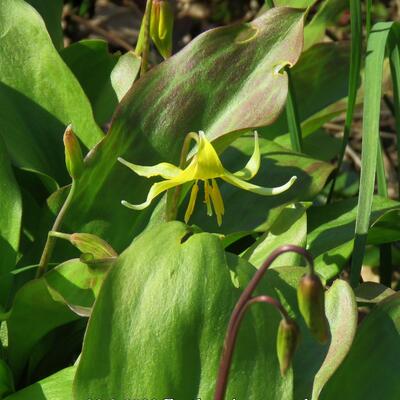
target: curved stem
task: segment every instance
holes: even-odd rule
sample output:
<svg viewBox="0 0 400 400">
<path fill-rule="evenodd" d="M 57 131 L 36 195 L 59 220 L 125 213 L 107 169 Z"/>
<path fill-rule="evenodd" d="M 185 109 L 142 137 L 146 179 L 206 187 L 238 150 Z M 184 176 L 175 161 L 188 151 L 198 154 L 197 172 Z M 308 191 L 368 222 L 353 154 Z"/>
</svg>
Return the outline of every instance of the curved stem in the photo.
<svg viewBox="0 0 400 400">
<path fill-rule="evenodd" d="M 174 189 L 168 190 L 167 195 L 166 220 L 171 221 L 175 220 L 177 215 L 179 199 L 182 191 L 182 186 L 178 186 Z M 190 144 L 192 140 L 198 142 L 198 135 L 194 132 L 189 132 L 185 137 L 182 147 L 180 158 L 179 168 L 183 169 L 186 167 L 187 159 L 189 152 L 190 148 Z"/>
<path fill-rule="evenodd" d="M 58 231 L 61 226 L 66 213 L 70 205 L 75 192 L 76 186 L 75 181 L 73 181 L 70 190 L 66 199 L 59 213 L 58 214 L 51 230 L 48 234 L 45 246 L 41 257 L 36 275 L 36 278 L 40 278 L 46 272 L 48 264 L 55 246 L 55 238 L 53 234 L 52 236 L 52 231 Z"/>
<path fill-rule="evenodd" d="M 260 269 L 256 272 L 248 285 L 242 293 L 233 311 L 231 318 L 229 322 L 224 344 L 217 381 L 214 400 L 224 400 L 227 386 L 230 367 L 235 343 L 238 330 L 244 314 L 250 305 L 260 301 L 269 303 L 277 308 L 285 319 L 289 318 L 286 311 L 278 301 L 268 296 L 251 297 L 254 291 L 260 282 L 267 270 L 275 259 L 286 252 L 296 252 L 305 258 L 310 269 L 310 273 L 314 273 L 314 264 L 312 256 L 308 251 L 303 248 L 293 245 L 284 245 L 273 251 L 264 262 Z"/>
<path fill-rule="evenodd" d="M 238 333 L 241 321 L 242 321 L 245 314 L 248 309 L 252 304 L 261 303 L 269 304 L 277 309 L 286 320 L 289 318 L 287 313 L 279 301 L 269 296 L 263 295 L 249 299 L 239 311 L 238 313 L 234 314 L 230 323 L 229 334 L 226 338 L 224 345 L 223 356 L 219 372 L 215 395 L 215 400 L 223 400 L 225 396 L 231 363 Z"/>
</svg>

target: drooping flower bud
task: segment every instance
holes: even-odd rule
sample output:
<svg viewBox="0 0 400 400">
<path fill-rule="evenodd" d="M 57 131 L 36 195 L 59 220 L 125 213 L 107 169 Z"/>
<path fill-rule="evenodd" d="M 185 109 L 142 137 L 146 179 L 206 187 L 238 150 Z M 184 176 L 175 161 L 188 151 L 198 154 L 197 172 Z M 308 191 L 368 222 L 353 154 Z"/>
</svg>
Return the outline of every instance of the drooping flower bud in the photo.
<svg viewBox="0 0 400 400">
<path fill-rule="evenodd" d="M 71 125 L 66 128 L 63 139 L 65 148 L 65 160 L 67 169 L 69 174 L 73 180 L 78 179 L 82 174 L 84 167 L 83 157 L 80 145 L 78 140 L 73 132 Z"/>
<path fill-rule="evenodd" d="M 86 233 L 74 233 L 69 236 L 69 241 L 83 253 L 87 256 L 90 254 L 94 259 L 100 259 L 113 258 L 117 257 L 117 253 L 115 251 L 107 242 L 95 235 Z"/>
<path fill-rule="evenodd" d="M 324 288 L 318 276 L 314 274 L 305 274 L 302 278 L 299 284 L 297 292 L 298 302 L 300 311 L 309 329 L 316 339 L 321 343 L 325 343 L 329 337 L 329 325 L 325 313 L 325 309 Z"/>
<path fill-rule="evenodd" d="M 174 16 L 172 8 L 168 0 L 153 0 L 150 23 L 150 35 L 159 52 L 165 59 L 171 56 L 172 52 L 172 36 L 173 32 Z"/>
<path fill-rule="evenodd" d="M 299 341 L 299 337 L 300 333 L 299 329 L 297 325 L 293 320 L 289 319 L 283 318 L 280 323 L 278 330 L 277 337 L 277 354 L 279 362 L 281 374 L 284 375 L 290 366 Z"/>
</svg>

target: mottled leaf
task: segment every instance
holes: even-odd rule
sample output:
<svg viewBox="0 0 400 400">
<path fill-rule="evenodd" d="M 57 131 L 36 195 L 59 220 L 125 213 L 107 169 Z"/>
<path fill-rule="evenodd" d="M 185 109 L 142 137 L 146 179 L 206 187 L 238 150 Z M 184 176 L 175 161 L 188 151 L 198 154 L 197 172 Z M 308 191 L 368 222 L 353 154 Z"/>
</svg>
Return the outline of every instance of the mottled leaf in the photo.
<svg viewBox="0 0 400 400">
<path fill-rule="evenodd" d="M 303 13 L 292 9 L 280 8 L 269 11 L 249 24 L 238 24 L 208 31 L 198 37 L 178 53 L 159 65 L 135 82 L 131 90 L 124 98 L 113 119 L 111 130 L 104 140 L 93 150 L 87 161 L 88 166 L 78 185 L 76 198 L 66 221 L 72 231 L 93 232 L 109 242 L 118 251 L 126 247 L 133 235 L 145 226 L 151 211 L 134 212 L 121 206 L 120 201 L 125 199 L 133 203 L 142 201 L 149 188 L 149 181 L 136 175 L 117 162 L 117 157 L 122 156 L 131 162 L 148 165 L 161 161 L 177 162 L 183 139 L 188 132 L 204 130 L 211 140 L 231 132 L 268 124 L 276 118 L 284 105 L 287 89 L 287 76 L 276 72 L 276 66 L 286 62 L 295 63 L 301 50 L 302 40 Z"/>
</svg>

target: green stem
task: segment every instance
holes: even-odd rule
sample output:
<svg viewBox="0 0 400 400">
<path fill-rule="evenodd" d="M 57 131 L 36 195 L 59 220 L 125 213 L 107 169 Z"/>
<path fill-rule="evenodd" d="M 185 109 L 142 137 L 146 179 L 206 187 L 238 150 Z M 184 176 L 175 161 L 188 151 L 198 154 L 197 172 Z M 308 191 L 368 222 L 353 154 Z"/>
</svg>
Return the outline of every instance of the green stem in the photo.
<svg viewBox="0 0 400 400">
<path fill-rule="evenodd" d="M 140 76 L 144 75 L 148 68 L 148 63 L 150 44 L 150 21 L 152 5 L 153 0 L 147 0 L 145 12 L 143 19 L 138 41 L 137 50 L 141 52 L 142 58 Z"/>
<path fill-rule="evenodd" d="M 288 82 L 288 92 L 286 104 L 286 110 L 287 120 L 291 143 L 292 149 L 297 152 L 302 152 L 302 134 L 300 121 L 297 106 L 295 93 L 290 72 L 290 68 L 287 66 L 285 70 L 287 74 Z M 274 8 L 274 0 L 265 0 L 265 2 L 270 8 Z"/>
<path fill-rule="evenodd" d="M 49 234 L 49 236 L 56 238 L 58 238 L 70 241 L 71 237 L 71 234 L 68 234 L 60 232 L 54 231 L 50 231 Z"/>
<path fill-rule="evenodd" d="M 372 23 L 372 0 L 367 0 L 366 3 L 366 26 L 367 40 L 371 31 Z"/>
<path fill-rule="evenodd" d="M 292 149 L 297 152 L 302 152 L 302 134 L 300 122 L 297 107 L 296 98 L 289 67 L 286 67 L 285 70 L 287 74 L 288 80 L 288 92 L 286 104 L 286 112 L 288 125 L 290 136 L 291 141 Z"/>
<path fill-rule="evenodd" d="M 338 159 L 338 163 L 336 171 L 330 190 L 327 201 L 329 203 L 333 197 L 336 181 L 341 169 L 343 163 L 346 147 L 348 143 L 350 135 L 357 95 L 357 92 L 360 76 L 362 45 L 362 23 L 361 0 L 350 0 L 351 26 L 351 33 L 352 37 L 351 42 L 351 56 L 349 76 L 348 101 L 344 130 L 341 148 Z"/>
<path fill-rule="evenodd" d="M 55 244 L 55 237 L 53 236 L 54 232 L 59 230 L 61 226 L 66 213 L 69 208 L 75 192 L 76 186 L 75 181 L 73 181 L 70 190 L 66 199 L 60 211 L 57 216 L 52 228 L 47 237 L 46 243 L 41 257 L 36 275 L 36 278 L 43 276 L 47 269 L 48 264 L 53 252 Z"/>
<path fill-rule="evenodd" d="M 182 188 L 181 184 L 174 189 L 167 190 L 167 192 L 166 220 L 171 221 L 175 220 L 177 215 L 178 209 L 178 205 L 181 194 Z M 192 140 L 198 141 L 198 135 L 194 132 L 190 132 L 185 137 L 181 152 L 179 166 L 182 170 L 186 167 L 187 159 L 189 152 L 190 148 L 190 144 Z"/>
</svg>

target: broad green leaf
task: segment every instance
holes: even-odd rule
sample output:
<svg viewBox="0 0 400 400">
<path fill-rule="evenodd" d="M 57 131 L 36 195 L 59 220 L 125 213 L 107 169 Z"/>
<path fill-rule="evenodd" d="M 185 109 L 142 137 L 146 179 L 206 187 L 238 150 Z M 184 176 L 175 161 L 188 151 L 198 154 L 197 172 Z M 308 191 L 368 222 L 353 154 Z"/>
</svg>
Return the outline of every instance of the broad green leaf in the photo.
<svg viewBox="0 0 400 400">
<path fill-rule="evenodd" d="M 387 298 L 378 304 L 364 320 L 358 330 L 356 337 L 349 353 L 342 364 L 326 385 L 321 393 L 320 400 L 327 400 L 340 398 L 356 400 L 373 399 L 378 398 L 388 400 L 397 400 L 400 396 L 400 387 L 398 377 L 398 371 L 400 367 L 400 324 L 400 298 L 398 293 Z"/>
<path fill-rule="evenodd" d="M 6 396 L 14 392 L 14 384 L 13 379 L 12 372 L 6 362 L 2 359 L 0 359 L 0 398 L 3 398 L 2 399 Z"/>
<path fill-rule="evenodd" d="M 94 121 L 89 103 L 77 81 L 60 57 L 53 45 L 40 16 L 30 5 L 21 0 L 1 0 L 0 5 L 0 85 L 0 134 L 4 140 L 11 158 L 16 166 L 46 174 L 54 178 L 60 183 L 69 182 L 65 171 L 62 136 L 67 124 L 72 123 L 77 134 L 85 146 L 91 147 L 103 137 L 102 133 Z"/>
<path fill-rule="evenodd" d="M 288 244 L 296 245 L 302 247 L 306 247 L 307 227 L 306 209 L 309 207 L 300 203 L 295 203 L 284 208 L 269 230 L 259 237 L 255 243 L 244 252 L 241 256 L 257 268 L 260 268 L 263 263 L 270 253 L 280 246 Z M 300 265 L 299 258 L 296 253 L 288 253 L 278 258 L 272 265 L 277 266 Z"/>
<path fill-rule="evenodd" d="M 0 276 L 7 273 L 12 270 L 15 266 L 19 244 L 22 213 L 22 203 L 20 191 L 12 170 L 6 148 L 1 137 L 0 138 L 0 201 Z"/>
<path fill-rule="evenodd" d="M 324 38 L 326 28 L 335 23 L 340 13 L 344 11 L 348 5 L 349 2 L 346 0 L 324 0 L 318 10 L 310 22 L 305 28 L 304 35 L 304 45 L 305 49 L 307 49 L 319 42 Z"/>
<path fill-rule="evenodd" d="M 219 185 L 226 209 L 221 227 L 218 227 L 215 217 L 206 217 L 205 207 L 199 200 L 193 216 L 190 222 L 199 226 L 204 230 L 230 234 L 238 232 L 263 232 L 270 228 L 276 217 L 286 205 L 296 202 L 309 200 L 316 196 L 322 189 L 332 170 L 332 166 L 319 160 L 315 160 L 303 154 L 295 153 L 266 139 L 260 139 L 261 164 L 260 169 L 252 182 L 259 185 L 271 187 L 283 184 L 294 175 L 298 178 L 292 188 L 280 195 L 266 197 L 243 191 L 223 182 Z M 243 137 L 238 139 L 227 149 L 221 155 L 222 162 L 228 171 L 235 171 L 244 166 L 251 155 L 254 147 L 254 137 Z M 182 213 L 186 207 L 186 202 L 182 206 Z"/>
<path fill-rule="evenodd" d="M 61 49 L 63 46 L 63 33 L 61 25 L 61 21 L 63 8 L 63 0 L 24 0 L 36 9 L 41 15 L 46 25 L 47 30 L 51 38 L 56 49 Z"/>
<path fill-rule="evenodd" d="M 117 63 L 111 73 L 111 83 L 119 101 L 121 101 L 133 84 L 140 70 L 141 60 L 133 51 L 129 51 L 120 57 Z"/>
<path fill-rule="evenodd" d="M 249 24 L 238 24 L 208 31 L 198 37 L 177 54 L 155 67 L 137 81 L 116 112 L 110 132 L 88 157 L 86 170 L 78 184 L 76 197 L 66 221 L 69 231 L 83 231 L 95 233 L 107 241 L 118 251 L 125 248 L 135 233 L 142 230 L 147 223 L 151 209 L 140 212 L 129 210 L 120 205 L 122 198 L 133 203 L 144 198 L 149 188 L 148 180 L 137 176 L 116 161 L 121 156 L 133 163 L 148 165 L 163 161 L 177 162 L 184 137 L 191 131 L 204 130 L 211 140 L 232 132 L 269 124 L 276 118 L 284 105 L 287 89 L 287 77 L 276 72 L 276 66 L 288 61 L 296 63 L 302 44 L 303 14 L 297 10 L 281 8 L 269 11 Z"/>
<path fill-rule="evenodd" d="M 317 130 L 310 134 L 307 134 L 303 141 L 303 149 L 304 153 L 309 155 L 314 158 L 327 162 L 329 162 L 337 156 L 340 151 L 341 143 L 340 139 L 334 137 L 322 128 Z"/>
<path fill-rule="evenodd" d="M 241 284 L 256 271 L 251 265 L 235 256 L 226 254 L 219 239 L 214 235 L 203 233 L 190 235 L 190 229 L 180 222 L 172 222 L 151 228 L 138 237 L 120 257 L 105 281 L 95 305 L 85 338 L 83 350 L 74 384 L 76 399 L 96 398 L 100 393 L 103 397 L 161 398 L 188 399 L 198 398 L 211 399 L 214 393 L 216 376 L 228 320 L 241 291 L 233 285 L 231 278 L 232 268 L 238 276 Z M 268 392 L 268 399 L 292 399 L 292 379 L 290 370 L 285 378 L 281 378 L 276 353 L 276 334 L 279 318 L 277 311 L 262 304 L 251 310 L 245 319 L 240 331 L 231 372 L 227 398 L 238 398 L 261 399 Z M 268 275 L 275 278 L 267 291 L 276 296 L 275 288 L 285 290 L 285 284 L 279 284 L 280 277 L 276 271 Z M 267 275 L 265 282 L 271 281 Z"/>
<path fill-rule="evenodd" d="M 62 58 L 78 80 L 80 84 L 91 103 L 95 119 L 99 125 L 103 125 L 109 121 L 118 103 L 117 97 L 112 86 L 110 77 L 112 72 L 118 61 L 118 55 L 109 54 L 107 42 L 98 39 L 94 40 L 87 39 L 74 43 L 60 52 Z"/>
<path fill-rule="evenodd" d="M 342 280 L 336 280 L 326 294 L 326 303 L 325 308 L 331 331 L 331 339 L 327 353 L 323 363 L 313 379 L 313 384 L 312 399 L 317 400 L 321 391 L 330 378 L 341 364 L 350 350 L 355 336 L 358 322 L 357 313 L 357 307 L 353 292 L 348 283 Z"/>
<path fill-rule="evenodd" d="M 63 304 L 53 300 L 46 286 L 44 278 L 31 281 L 22 287 L 17 293 L 7 321 L 8 333 L 8 361 L 17 383 L 26 367 L 32 351 L 37 343 L 50 332 L 56 328 L 78 319 L 78 317 Z"/>
<path fill-rule="evenodd" d="M 100 263 L 89 266 L 76 259 L 74 259 L 61 264 L 54 268 L 46 274 L 44 278 L 48 288 L 54 300 L 59 301 L 67 305 L 73 311 L 79 315 L 90 316 L 91 309 L 100 289 L 106 274 L 110 266 L 108 263 Z"/>
<path fill-rule="evenodd" d="M 348 199 L 325 206 L 309 208 L 308 213 L 308 241 L 309 249 L 315 258 L 316 268 L 318 272 L 325 280 L 329 280 L 340 272 L 350 256 L 353 244 L 355 223 L 357 212 L 357 199 Z M 385 214 L 392 213 L 398 213 L 400 209 L 400 204 L 395 201 L 376 196 L 373 200 L 372 210 L 370 224 L 373 230 L 378 222 Z M 379 239 L 382 244 L 388 238 L 383 236 Z M 378 240 L 373 234 L 374 241 Z M 397 218 L 393 218 L 394 223 Z M 398 238 L 392 237 L 391 240 Z"/>
<path fill-rule="evenodd" d="M 17 392 L 5 398 L 5 400 L 72 400 L 72 384 L 76 369 L 77 367 L 73 366 L 64 369 L 40 381 Z"/>
</svg>

